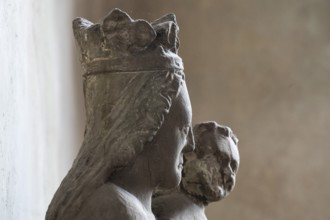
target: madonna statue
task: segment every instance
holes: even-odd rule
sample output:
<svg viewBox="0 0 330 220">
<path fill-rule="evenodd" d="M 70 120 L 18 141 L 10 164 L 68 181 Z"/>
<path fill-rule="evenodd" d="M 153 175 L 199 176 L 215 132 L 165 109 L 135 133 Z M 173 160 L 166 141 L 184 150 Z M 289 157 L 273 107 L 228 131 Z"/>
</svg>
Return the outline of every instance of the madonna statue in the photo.
<svg viewBox="0 0 330 220">
<path fill-rule="evenodd" d="M 177 186 L 181 180 L 181 172 L 183 168 L 183 154 L 194 149 L 194 142 L 191 126 L 192 111 L 183 71 L 183 65 L 181 59 L 177 54 L 179 43 L 177 35 L 178 30 L 175 15 L 169 14 L 151 23 L 144 20 L 134 20 L 124 12 L 118 9 L 114 9 L 99 23 L 94 24 L 82 18 L 78 18 L 73 21 L 74 34 L 81 51 L 81 59 L 84 72 L 84 91 L 87 120 L 84 141 L 72 167 L 60 185 L 49 206 L 46 216 L 46 220 L 128 220 L 132 219 L 151 220 L 155 218 L 151 211 L 151 201 L 152 193 L 155 187 L 170 188 Z"/>
</svg>

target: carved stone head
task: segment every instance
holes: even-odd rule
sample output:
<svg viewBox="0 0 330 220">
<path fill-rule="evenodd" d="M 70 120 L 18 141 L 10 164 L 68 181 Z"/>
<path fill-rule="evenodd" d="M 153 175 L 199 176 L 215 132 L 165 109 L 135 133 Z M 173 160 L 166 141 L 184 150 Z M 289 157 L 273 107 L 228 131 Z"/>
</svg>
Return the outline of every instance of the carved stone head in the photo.
<svg viewBox="0 0 330 220">
<path fill-rule="evenodd" d="M 221 126 L 214 122 L 206 122 L 194 126 L 194 132 L 196 147 L 193 159 L 188 159 L 184 166 L 182 184 L 183 189 L 189 194 L 205 204 L 223 199 L 234 189 L 236 174 L 238 170 L 240 161 L 237 145 L 238 140 L 229 127 Z"/>
</svg>

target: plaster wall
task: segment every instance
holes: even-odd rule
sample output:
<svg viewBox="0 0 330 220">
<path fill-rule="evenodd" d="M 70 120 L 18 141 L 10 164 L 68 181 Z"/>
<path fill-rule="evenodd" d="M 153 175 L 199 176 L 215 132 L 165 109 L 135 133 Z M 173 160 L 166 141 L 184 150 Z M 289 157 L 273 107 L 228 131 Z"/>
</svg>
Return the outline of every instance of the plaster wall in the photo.
<svg viewBox="0 0 330 220">
<path fill-rule="evenodd" d="M 74 79 L 72 68 L 72 52 L 71 9 L 69 1 L 62 0 L 58 1 L 44 0 L 0 0 L 0 63 L 1 67 L 0 76 L 0 220 L 31 220 L 44 219 L 46 209 L 54 192 L 70 166 L 76 151 L 75 147 L 79 146 L 83 128 L 79 124 L 81 119 L 77 117 L 76 112 Z"/>
</svg>

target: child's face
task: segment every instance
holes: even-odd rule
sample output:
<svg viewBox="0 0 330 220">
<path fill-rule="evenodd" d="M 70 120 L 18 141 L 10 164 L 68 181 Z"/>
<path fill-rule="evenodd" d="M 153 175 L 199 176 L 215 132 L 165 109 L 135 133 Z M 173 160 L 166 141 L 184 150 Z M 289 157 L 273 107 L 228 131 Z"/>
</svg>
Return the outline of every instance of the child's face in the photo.
<svg viewBox="0 0 330 220">
<path fill-rule="evenodd" d="M 207 202 L 211 202 L 218 201 L 224 198 L 234 189 L 236 174 L 238 170 L 240 159 L 238 150 L 236 145 L 231 138 L 222 137 L 212 138 L 211 136 L 207 136 L 207 140 L 201 142 L 206 145 L 199 147 L 207 149 L 201 157 L 192 161 L 188 161 L 185 167 L 185 171 L 186 175 L 183 181 L 185 188 L 189 187 L 189 182 L 198 183 L 199 187 L 194 187 L 193 191 L 199 191 L 190 193 L 198 195 L 203 195 Z M 211 148 L 210 144 L 214 145 Z"/>
<path fill-rule="evenodd" d="M 214 166 L 218 166 L 219 177 L 215 180 L 218 184 L 217 183 L 220 193 L 220 199 L 222 199 L 228 195 L 233 189 L 235 185 L 236 174 L 238 170 L 240 161 L 239 154 L 238 150 L 236 145 L 231 138 L 226 138 L 222 139 L 221 137 L 221 139 L 217 141 L 217 147 L 219 151 L 214 153 L 213 156 L 216 157 L 218 164 Z"/>
</svg>

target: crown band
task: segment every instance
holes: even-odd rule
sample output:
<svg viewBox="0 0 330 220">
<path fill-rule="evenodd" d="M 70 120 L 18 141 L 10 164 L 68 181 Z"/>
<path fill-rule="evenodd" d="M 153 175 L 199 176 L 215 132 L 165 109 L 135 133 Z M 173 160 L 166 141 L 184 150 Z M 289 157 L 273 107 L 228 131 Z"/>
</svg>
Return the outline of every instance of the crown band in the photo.
<svg viewBox="0 0 330 220">
<path fill-rule="evenodd" d="M 133 56 L 114 59 L 106 59 L 108 58 L 100 59 L 102 58 L 95 59 L 87 63 L 83 67 L 86 75 L 88 75 L 106 72 L 129 72 L 146 71 L 169 70 L 182 70 L 184 69 L 182 61 L 180 57 L 173 53 L 164 53 L 163 56 L 158 56 L 156 60 L 152 54 L 148 54 L 137 56 Z M 143 63 L 143 65 L 140 64 Z"/>
</svg>

